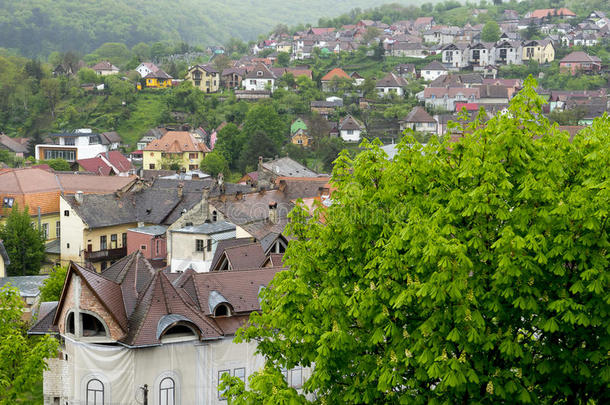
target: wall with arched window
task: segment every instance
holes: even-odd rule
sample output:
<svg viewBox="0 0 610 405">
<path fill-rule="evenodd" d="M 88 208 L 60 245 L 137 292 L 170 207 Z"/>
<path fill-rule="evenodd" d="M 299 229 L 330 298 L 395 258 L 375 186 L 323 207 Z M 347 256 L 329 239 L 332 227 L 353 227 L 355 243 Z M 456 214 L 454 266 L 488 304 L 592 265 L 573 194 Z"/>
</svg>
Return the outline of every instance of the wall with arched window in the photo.
<svg viewBox="0 0 610 405">
<path fill-rule="evenodd" d="M 86 375 L 81 381 L 81 403 L 83 405 L 108 405 L 112 403 L 111 396 L 110 384 L 107 378 L 102 374 L 97 372 L 95 373 Z"/>
<path fill-rule="evenodd" d="M 163 372 L 156 377 L 154 384 L 154 392 L 152 396 L 153 401 L 148 404 L 161 405 L 180 405 L 181 393 L 180 385 L 181 381 L 177 372 L 171 370 Z"/>
<path fill-rule="evenodd" d="M 89 340 L 101 340 L 105 341 L 110 339 L 110 335 L 108 326 L 104 320 L 98 315 L 92 311 L 84 310 L 77 311 L 70 309 L 65 318 L 64 333 L 72 336 L 76 338 L 83 338 Z"/>
</svg>

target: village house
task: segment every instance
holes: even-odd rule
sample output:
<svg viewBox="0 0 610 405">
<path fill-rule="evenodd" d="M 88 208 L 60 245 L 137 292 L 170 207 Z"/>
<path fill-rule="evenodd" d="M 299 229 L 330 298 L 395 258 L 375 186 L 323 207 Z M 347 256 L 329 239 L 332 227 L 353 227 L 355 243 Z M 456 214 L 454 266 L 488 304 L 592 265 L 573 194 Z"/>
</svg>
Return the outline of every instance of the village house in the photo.
<svg viewBox="0 0 610 405">
<path fill-rule="evenodd" d="M 101 76 L 105 76 L 119 73 L 120 69 L 111 63 L 107 61 L 102 61 L 98 63 L 91 67 L 91 69 L 95 71 L 97 75 Z"/>
<path fill-rule="evenodd" d="M 157 72 L 157 71 L 161 69 L 154 64 L 155 63 L 149 62 L 144 62 L 139 65 L 135 69 L 139 74 L 141 78 L 145 78 L 148 74 Z"/>
<path fill-rule="evenodd" d="M 189 170 L 196 170 L 205 156 L 210 150 L 201 139 L 196 138 L 193 134 L 183 131 L 169 131 L 162 136 L 162 138 L 151 141 L 143 150 L 143 168 L 149 170 L 156 170 L 171 166 L 175 166 L 180 169 Z"/>
<path fill-rule="evenodd" d="M 392 72 L 390 72 L 384 77 L 376 82 L 375 88 L 377 92 L 380 97 L 389 96 L 392 94 L 394 94 L 399 97 L 404 96 L 404 87 L 406 87 L 408 83 L 404 78 Z"/>
<path fill-rule="evenodd" d="M 115 133 L 110 132 L 101 134 L 93 133 L 91 129 L 78 129 L 77 131 L 49 135 L 57 140 L 55 144 L 39 144 L 35 146 L 35 158 L 38 160 L 47 160 L 60 158 L 72 163 L 79 159 L 95 158 L 98 154 L 107 152 L 118 148 L 120 143 L 120 137 Z"/>
<path fill-rule="evenodd" d="M 576 51 L 567 55 L 561 59 L 559 65 L 561 73 L 569 73 L 574 76 L 578 73 L 597 73 L 601 71 L 602 65 L 601 59 L 599 57 L 590 55 L 582 51 Z"/>
<path fill-rule="evenodd" d="M 449 111 L 454 111 L 456 102 L 474 103 L 479 101 L 479 88 L 451 87 L 447 88 L 429 87 L 422 92 L 418 94 L 418 98 L 422 101 L 424 101 L 427 107 Z"/>
<path fill-rule="evenodd" d="M 445 45 L 442 49 L 442 63 L 447 66 L 456 70 L 467 67 L 469 63 L 468 45 L 464 43 L 450 43 L 452 44 Z"/>
<path fill-rule="evenodd" d="M 427 81 L 431 81 L 436 79 L 439 77 L 448 73 L 447 69 L 438 61 L 432 61 L 420 70 L 420 77 Z"/>
<path fill-rule="evenodd" d="M 311 139 L 308 133 L 308 129 L 307 125 L 303 119 L 300 117 L 293 121 L 290 128 L 291 143 L 305 147 L 309 146 Z"/>
<path fill-rule="evenodd" d="M 328 119 L 328 116 L 334 113 L 336 109 L 343 106 L 343 100 L 339 98 L 338 99 L 314 100 L 310 102 L 310 108 L 312 112 L 315 112 L 324 117 Z"/>
<path fill-rule="evenodd" d="M 0 149 L 4 149 L 15 154 L 15 158 L 16 157 L 24 158 L 28 153 L 28 148 L 30 140 L 29 138 L 16 138 L 10 137 L 4 134 L 0 133 Z"/>
<path fill-rule="evenodd" d="M 479 42 L 469 46 L 469 63 L 474 66 L 482 67 L 495 64 L 494 51 L 494 43 L 489 43 Z"/>
<path fill-rule="evenodd" d="M 404 119 L 400 121 L 400 131 L 402 132 L 408 129 L 418 132 L 437 133 L 437 121 L 422 107 L 416 105 L 411 111 Z"/>
<path fill-rule="evenodd" d="M 360 141 L 365 128 L 363 124 L 350 115 L 348 115 L 339 122 L 339 135 L 344 141 L 349 142 L 356 142 Z"/>
<path fill-rule="evenodd" d="M 522 53 L 521 44 L 519 41 L 505 40 L 499 40 L 495 47 L 495 53 L 494 58 L 496 63 L 505 65 L 522 64 Z"/>
<path fill-rule="evenodd" d="M 246 74 L 246 68 L 227 68 L 222 71 L 220 81 L 221 79 L 221 85 L 227 89 L 236 89 L 242 87 L 242 82 Z"/>
<path fill-rule="evenodd" d="M 220 87 L 220 76 L 218 71 L 212 65 L 196 65 L 189 68 L 185 79 L 193 84 L 193 86 L 206 93 L 213 93 L 218 91 Z"/>
<path fill-rule="evenodd" d="M 145 87 L 150 88 L 167 88 L 172 86 L 172 77 L 161 69 L 158 69 L 157 71 L 149 73 L 143 77 Z"/>
<path fill-rule="evenodd" d="M 167 245 L 166 232 L 168 227 L 164 225 L 150 225 L 127 229 L 127 256 L 138 251 L 156 268 L 160 268 L 166 265 L 167 253 Z"/>
<path fill-rule="evenodd" d="M 246 73 L 245 77 L 242 83 L 246 91 L 257 91 L 268 90 L 272 92 L 275 90 L 277 77 L 266 65 L 262 64 L 257 64 L 255 68 Z"/>
<path fill-rule="evenodd" d="M 108 152 L 102 153 L 93 158 L 83 159 L 76 160 L 80 171 L 84 171 L 106 176 L 110 175 L 127 176 L 136 174 L 136 170 L 130 161 L 121 153 L 118 151 L 114 150 Z"/>
<path fill-rule="evenodd" d="M 251 270 L 198 273 L 188 270 L 177 277 L 155 268 L 137 251 L 98 274 L 76 264 L 70 265 L 60 300 L 41 307 L 37 323 L 30 329 L 29 334 L 51 334 L 61 337 L 60 355 L 48 360 L 49 370 L 44 373 L 44 404 L 71 402 L 93 404 L 118 404 L 137 403 L 146 395 L 153 404 L 222 404 L 227 402 L 218 388 L 224 373 L 244 380 L 263 366 L 263 358 L 255 353 L 256 343 L 233 344 L 234 333 L 248 318 L 250 313 L 260 309 L 258 295 L 282 267 L 259 267 L 257 263 L 251 263 Z M 299 367 L 285 371 L 289 386 L 300 389 L 311 370 Z"/>
<path fill-rule="evenodd" d="M 547 40 L 532 40 L 523 42 L 522 49 L 522 54 L 521 58 L 524 62 L 532 60 L 537 62 L 543 64 L 549 63 L 553 61 L 555 56 L 555 50 L 551 41 Z"/>
<path fill-rule="evenodd" d="M 349 81 L 351 84 L 352 79 L 343 69 L 339 68 L 334 68 L 326 74 L 321 78 L 321 82 L 322 90 L 326 92 L 337 91 L 338 82 L 342 80 Z"/>
<path fill-rule="evenodd" d="M 40 229 L 46 241 L 52 241 L 61 238 L 60 209 L 60 196 L 62 192 L 74 192 L 79 190 L 85 193 L 108 193 L 128 187 L 134 182 L 135 177 L 110 178 L 100 178 L 96 176 L 67 173 L 55 173 L 49 169 L 35 167 L 31 168 L 8 169 L 0 173 L 0 197 L 2 201 L 1 218 L 0 222 L 4 222 L 16 204 L 21 210 L 27 205 L 33 223 Z"/>
</svg>

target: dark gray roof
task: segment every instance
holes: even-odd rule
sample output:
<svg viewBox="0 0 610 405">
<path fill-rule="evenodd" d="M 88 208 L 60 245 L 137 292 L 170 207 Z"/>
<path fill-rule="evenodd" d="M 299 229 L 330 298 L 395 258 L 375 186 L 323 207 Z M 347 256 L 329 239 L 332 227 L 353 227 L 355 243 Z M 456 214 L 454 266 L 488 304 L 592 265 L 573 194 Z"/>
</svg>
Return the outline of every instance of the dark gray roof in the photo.
<svg viewBox="0 0 610 405">
<path fill-rule="evenodd" d="M 436 61 L 432 61 L 421 69 L 422 70 L 434 70 L 445 71 L 447 70 L 440 62 Z"/>
<path fill-rule="evenodd" d="M 58 304 L 58 301 L 53 301 L 51 302 L 42 302 L 39 307 L 37 313 L 35 314 L 36 318 L 36 322 L 33 326 L 28 332 L 28 334 L 36 335 L 39 334 L 45 334 L 55 332 L 57 331 L 53 329 L 53 322 Z"/>
<path fill-rule="evenodd" d="M 269 162 L 265 162 L 262 164 L 265 169 L 273 173 L 278 176 L 297 177 L 318 177 L 319 174 L 311 170 L 299 163 L 292 159 L 288 157 L 284 157 Z"/>
<path fill-rule="evenodd" d="M 45 246 L 45 253 L 50 254 L 60 254 L 60 239 L 59 238 L 47 243 Z"/>
<path fill-rule="evenodd" d="M 7 252 L 2 240 L 0 240 L 0 256 L 3 258 L 5 266 L 9 264 L 10 264 L 10 259 Z"/>
<path fill-rule="evenodd" d="M 205 223 L 203 224 L 184 227 L 180 229 L 172 230 L 172 232 L 182 233 L 197 234 L 211 235 L 212 234 L 230 231 L 236 229 L 235 225 L 231 223 L 224 221 L 217 222 Z"/>
<path fill-rule="evenodd" d="M 45 280 L 50 276 L 46 275 L 35 275 L 33 276 L 24 276 L 6 277 L 0 278 L 0 288 L 8 284 L 12 285 L 18 289 L 22 297 L 37 297 L 40 293 L 40 288 Z"/>
<path fill-rule="evenodd" d="M 157 236 L 164 235 L 167 230 L 167 226 L 159 225 L 153 225 L 149 226 L 146 226 L 134 228 L 130 228 L 127 230 L 134 232 L 150 235 Z"/>
</svg>

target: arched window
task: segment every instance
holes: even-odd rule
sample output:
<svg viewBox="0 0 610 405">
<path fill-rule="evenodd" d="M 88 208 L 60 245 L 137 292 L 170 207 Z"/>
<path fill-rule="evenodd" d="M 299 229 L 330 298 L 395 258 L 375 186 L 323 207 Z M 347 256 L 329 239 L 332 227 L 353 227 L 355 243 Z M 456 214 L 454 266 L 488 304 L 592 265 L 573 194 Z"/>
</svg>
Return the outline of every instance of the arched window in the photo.
<svg viewBox="0 0 610 405">
<path fill-rule="evenodd" d="M 217 220 L 217 212 L 215 209 L 212 213 L 212 222 L 216 222 Z"/>
<path fill-rule="evenodd" d="M 107 336 L 106 330 L 103 324 L 96 316 L 86 313 L 81 313 L 82 330 L 82 337 Z"/>
<path fill-rule="evenodd" d="M 86 405 L 104 405 L 104 385 L 100 380 L 96 379 L 92 379 L 87 383 L 86 392 Z"/>
<path fill-rule="evenodd" d="M 215 308 L 214 313 L 214 317 L 230 316 L 230 310 L 227 304 L 220 304 Z"/>
<path fill-rule="evenodd" d="M 66 321 L 65 332 L 71 334 L 75 335 L 75 329 L 74 312 L 70 312 L 67 317 Z"/>
<path fill-rule="evenodd" d="M 167 378 L 162 379 L 159 385 L 159 405 L 175 405 L 175 400 L 176 396 L 175 389 L 175 384 L 174 380 L 170 377 L 165 377 Z"/>
</svg>

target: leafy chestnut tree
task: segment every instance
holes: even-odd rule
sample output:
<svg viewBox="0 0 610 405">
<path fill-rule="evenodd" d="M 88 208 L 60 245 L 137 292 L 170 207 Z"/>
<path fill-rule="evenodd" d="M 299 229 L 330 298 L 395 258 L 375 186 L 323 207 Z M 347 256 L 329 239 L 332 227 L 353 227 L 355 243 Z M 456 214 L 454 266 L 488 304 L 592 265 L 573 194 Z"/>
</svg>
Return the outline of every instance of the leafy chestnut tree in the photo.
<svg viewBox="0 0 610 405">
<path fill-rule="evenodd" d="M 480 117 L 462 127 L 463 136 L 456 144 L 446 141 L 423 146 L 411 139 L 404 140 L 392 162 L 376 143 L 366 144 L 366 150 L 352 159 L 342 154 L 334 166 L 332 205 L 312 215 L 300 208 L 292 213 L 291 231 L 294 235 L 285 255 L 288 270 L 279 273 L 262 295 L 261 313 L 251 314 L 249 326 L 239 332 L 237 341 L 258 341 L 258 351 L 266 360 L 265 368 L 249 377 L 248 391 L 237 379 L 225 379 L 232 404 L 323 403 L 493 404 L 502 403 L 543 403 L 598 404 L 610 402 L 610 289 L 608 219 L 610 208 L 610 118 L 601 117 L 572 140 L 540 114 L 543 101 L 535 92 L 535 81 L 530 78 L 505 112 L 485 122 Z M 287 386 L 279 370 L 299 366 L 313 368 L 301 394 Z"/>
</svg>

